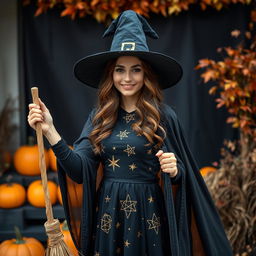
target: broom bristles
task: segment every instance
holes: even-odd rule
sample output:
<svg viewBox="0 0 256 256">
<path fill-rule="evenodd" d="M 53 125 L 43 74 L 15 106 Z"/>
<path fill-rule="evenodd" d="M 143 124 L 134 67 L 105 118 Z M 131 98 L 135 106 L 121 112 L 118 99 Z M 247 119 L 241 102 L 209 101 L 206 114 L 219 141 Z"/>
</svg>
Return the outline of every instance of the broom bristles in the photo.
<svg viewBox="0 0 256 256">
<path fill-rule="evenodd" d="M 53 219 L 53 221 L 49 222 L 50 221 L 45 222 L 44 226 L 49 239 L 48 240 L 48 244 L 45 255 L 48 256 L 73 256 L 63 239 L 64 237 L 60 229 L 60 223 L 58 219 Z"/>
</svg>

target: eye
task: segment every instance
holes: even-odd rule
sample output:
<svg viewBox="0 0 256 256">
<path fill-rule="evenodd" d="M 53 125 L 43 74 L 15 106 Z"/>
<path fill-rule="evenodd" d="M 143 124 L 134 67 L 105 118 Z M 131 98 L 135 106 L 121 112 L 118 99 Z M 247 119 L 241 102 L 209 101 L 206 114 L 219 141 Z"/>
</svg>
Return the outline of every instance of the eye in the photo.
<svg viewBox="0 0 256 256">
<path fill-rule="evenodd" d="M 133 72 L 141 72 L 142 71 L 141 68 L 135 68 L 134 67 Z"/>
<path fill-rule="evenodd" d="M 125 70 L 121 68 L 117 68 L 116 67 L 115 72 L 123 72 Z"/>
</svg>

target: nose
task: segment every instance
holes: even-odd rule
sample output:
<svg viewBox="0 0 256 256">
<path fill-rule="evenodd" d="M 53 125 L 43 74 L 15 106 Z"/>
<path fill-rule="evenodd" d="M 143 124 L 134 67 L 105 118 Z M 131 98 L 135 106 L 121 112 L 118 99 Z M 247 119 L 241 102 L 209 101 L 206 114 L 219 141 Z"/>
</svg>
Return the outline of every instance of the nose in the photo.
<svg viewBox="0 0 256 256">
<path fill-rule="evenodd" d="M 131 81 L 131 75 L 129 71 L 128 70 L 125 74 L 124 81 L 127 82 Z"/>
</svg>

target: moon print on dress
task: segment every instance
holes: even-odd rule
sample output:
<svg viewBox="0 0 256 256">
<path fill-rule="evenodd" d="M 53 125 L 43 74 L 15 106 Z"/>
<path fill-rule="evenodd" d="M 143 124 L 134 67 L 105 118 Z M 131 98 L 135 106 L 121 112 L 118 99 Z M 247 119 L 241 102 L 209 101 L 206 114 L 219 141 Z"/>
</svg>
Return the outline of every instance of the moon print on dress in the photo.
<svg viewBox="0 0 256 256">
<path fill-rule="evenodd" d="M 98 252 L 101 255 L 124 255 L 161 256 L 170 255 L 170 251 L 166 250 L 165 244 L 168 244 L 168 226 L 165 222 L 165 216 L 164 201 L 162 191 L 157 182 L 157 175 L 160 169 L 159 161 L 155 154 L 154 148 L 147 145 L 148 141 L 144 135 L 140 136 L 131 128 L 137 117 L 135 113 L 128 113 L 120 108 L 117 120 L 110 135 L 101 142 L 104 150 L 101 155 L 104 176 L 103 181 L 98 191 L 98 199 L 99 211 L 97 212 L 96 219 L 98 226 L 95 230 L 95 239 L 94 252 Z"/>
</svg>

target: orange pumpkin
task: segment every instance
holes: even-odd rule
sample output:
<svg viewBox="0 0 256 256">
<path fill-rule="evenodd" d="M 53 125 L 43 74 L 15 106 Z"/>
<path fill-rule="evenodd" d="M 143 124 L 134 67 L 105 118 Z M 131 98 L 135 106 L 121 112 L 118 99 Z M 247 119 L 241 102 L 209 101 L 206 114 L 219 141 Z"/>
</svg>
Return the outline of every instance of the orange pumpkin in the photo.
<svg viewBox="0 0 256 256">
<path fill-rule="evenodd" d="M 28 139 L 30 140 L 29 145 L 25 145 L 18 148 L 14 155 L 14 165 L 17 172 L 23 175 L 27 175 L 31 176 L 36 175 L 40 175 L 39 160 L 39 155 L 38 146 L 33 144 L 31 141 L 33 139 Z M 49 158 L 48 153 L 45 149 L 45 156 L 46 168 L 50 167 L 49 166 Z"/>
<path fill-rule="evenodd" d="M 16 239 L 12 239 L 3 241 L 0 245 L 0 256 L 44 256 L 44 254 L 45 254 L 43 245 L 37 239 L 33 238 L 22 237 L 19 230 L 16 228 L 15 232 L 16 234 Z"/>
<path fill-rule="evenodd" d="M 73 256 L 78 256 L 78 252 L 73 241 L 70 233 L 68 227 L 66 220 L 59 226 L 61 226 L 61 230 L 63 235 L 64 235 L 64 240 L 70 251 Z"/>
<path fill-rule="evenodd" d="M 32 205 L 36 207 L 45 207 L 45 200 L 42 182 L 41 180 L 36 180 L 29 184 L 27 191 L 27 196 L 28 202 Z M 53 205 L 56 203 L 57 199 L 57 184 L 52 181 L 48 181 L 48 187 L 51 204 Z"/>
<path fill-rule="evenodd" d="M 3 208 L 13 208 L 18 207 L 24 204 L 26 197 L 26 193 L 25 189 L 22 185 L 15 183 L 6 183 L 0 185 L 0 207 Z"/>
<path fill-rule="evenodd" d="M 60 187 L 58 184 L 57 191 L 57 198 L 60 204 L 63 205 L 61 192 Z"/>
<path fill-rule="evenodd" d="M 209 166 L 206 166 L 202 168 L 201 167 L 200 171 L 202 175 L 202 176 L 206 176 L 207 174 L 211 172 L 215 172 L 217 169 L 217 168 Z"/>
<path fill-rule="evenodd" d="M 50 148 L 48 151 L 49 159 L 49 163 L 51 170 L 56 171 L 57 171 L 57 162 L 56 157 L 52 149 Z"/>
</svg>

